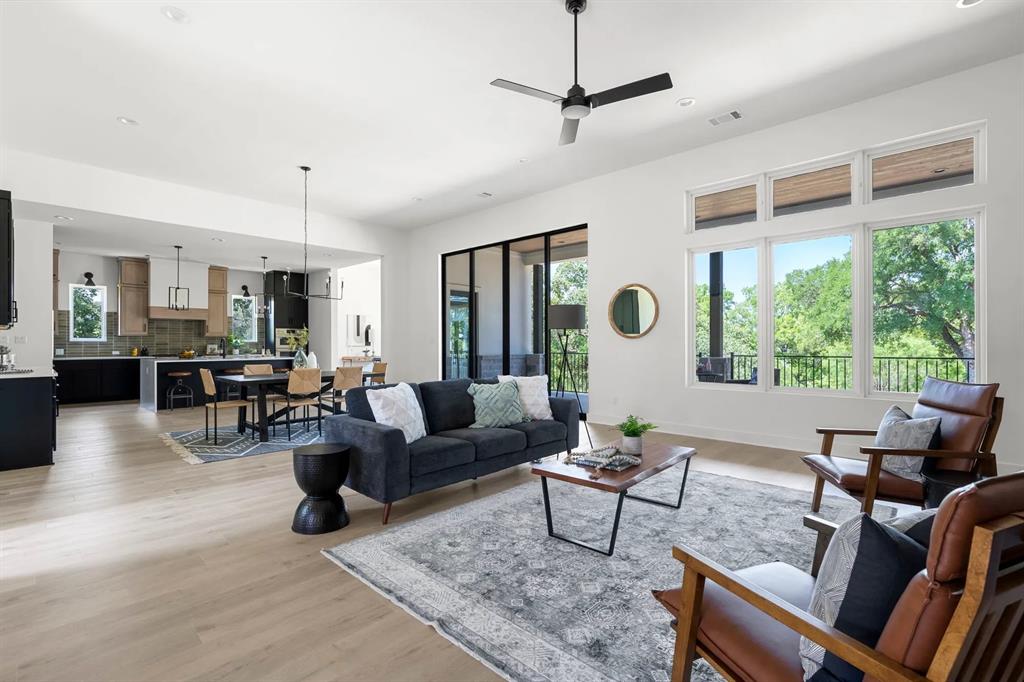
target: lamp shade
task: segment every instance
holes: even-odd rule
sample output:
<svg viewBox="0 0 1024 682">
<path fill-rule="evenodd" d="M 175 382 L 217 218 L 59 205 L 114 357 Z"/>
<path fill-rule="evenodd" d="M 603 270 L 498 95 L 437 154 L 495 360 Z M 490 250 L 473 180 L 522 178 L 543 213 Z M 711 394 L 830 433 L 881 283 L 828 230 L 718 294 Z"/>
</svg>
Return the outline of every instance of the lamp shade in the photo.
<svg viewBox="0 0 1024 682">
<path fill-rule="evenodd" d="M 578 330 L 587 328 L 586 315 L 586 309 L 584 305 L 580 304 L 559 304 L 548 306 L 548 329 L 571 329 Z"/>
</svg>

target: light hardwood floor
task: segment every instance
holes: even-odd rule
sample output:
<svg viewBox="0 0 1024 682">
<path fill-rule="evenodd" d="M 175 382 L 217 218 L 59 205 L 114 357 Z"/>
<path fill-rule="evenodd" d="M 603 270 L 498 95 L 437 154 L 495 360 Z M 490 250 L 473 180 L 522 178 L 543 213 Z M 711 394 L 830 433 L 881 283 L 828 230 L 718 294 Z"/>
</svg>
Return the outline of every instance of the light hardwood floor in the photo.
<svg viewBox="0 0 1024 682">
<path fill-rule="evenodd" d="M 197 427 L 203 420 L 201 409 L 152 414 L 129 404 L 63 408 L 58 424 L 59 446 L 53 467 L 0 473 L 0 680 L 300 680 L 493 680 L 494 674 L 433 631 L 319 555 L 319 549 L 380 530 L 381 505 L 343 488 L 352 525 L 332 534 L 308 537 L 290 532 L 291 515 L 302 494 L 293 482 L 290 452 L 201 465 L 186 464 L 159 440 L 158 433 Z M 810 490 L 813 481 L 794 452 L 656 433 L 648 437 L 697 447 L 693 468 Z M 397 524 L 532 480 L 527 464 L 514 469 L 396 502 L 391 524 Z M 610 430 L 591 424 L 596 445 L 611 438 Z"/>
</svg>

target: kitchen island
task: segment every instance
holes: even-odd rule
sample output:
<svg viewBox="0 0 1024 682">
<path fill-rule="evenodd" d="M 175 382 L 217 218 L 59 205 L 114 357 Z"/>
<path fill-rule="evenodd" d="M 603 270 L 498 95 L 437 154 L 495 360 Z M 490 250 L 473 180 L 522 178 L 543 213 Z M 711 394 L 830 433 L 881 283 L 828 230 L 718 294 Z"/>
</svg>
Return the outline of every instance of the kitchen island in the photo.
<svg viewBox="0 0 1024 682">
<path fill-rule="evenodd" d="M 195 407 L 206 404 L 206 397 L 199 372 L 199 368 L 208 368 L 215 376 L 229 369 L 237 369 L 249 364 L 270 364 L 276 369 L 291 369 L 293 358 L 252 355 L 229 355 L 225 357 L 217 356 L 208 356 L 186 359 L 175 357 L 141 357 L 139 366 L 140 406 L 145 409 L 155 411 L 166 409 L 166 392 L 178 379 L 167 376 L 169 372 L 184 371 L 191 372 L 191 375 L 182 379 L 183 383 L 192 389 Z M 181 407 L 184 402 L 178 401 L 175 406 Z"/>
<path fill-rule="evenodd" d="M 35 367 L 0 373 L 0 432 L 3 436 L 0 446 L 0 470 L 18 469 L 53 464 L 53 453 L 56 443 L 56 426 L 57 406 L 55 394 L 54 373 L 51 367 Z"/>
</svg>

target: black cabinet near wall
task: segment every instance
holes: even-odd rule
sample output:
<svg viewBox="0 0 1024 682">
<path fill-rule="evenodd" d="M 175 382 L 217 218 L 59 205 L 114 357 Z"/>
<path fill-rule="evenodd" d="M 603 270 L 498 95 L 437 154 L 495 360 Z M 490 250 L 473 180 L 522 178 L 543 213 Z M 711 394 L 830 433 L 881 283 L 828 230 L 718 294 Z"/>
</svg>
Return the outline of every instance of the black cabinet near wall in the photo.
<svg viewBox="0 0 1024 682">
<path fill-rule="evenodd" d="M 276 345 L 275 329 L 300 329 L 308 325 L 308 301 L 300 296 L 288 295 L 287 291 L 304 292 L 305 278 L 303 274 L 272 271 L 265 274 L 264 288 L 267 311 L 265 315 L 265 337 L 268 348 L 273 351 Z"/>
<path fill-rule="evenodd" d="M 109 359 L 54 359 L 54 366 L 58 375 L 58 398 L 61 405 L 67 404 L 137 400 L 139 396 L 139 360 L 135 358 L 111 358 Z"/>
<path fill-rule="evenodd" d="M 53 399 L 53 378 L 46 376 L 29 376 L 0 378 L 0 433 L 4 434 L 0 442 L 0 470 L 18 469 L 53 464 L 53 450 L 55 442 L 55 407 Z"/>
</svg>

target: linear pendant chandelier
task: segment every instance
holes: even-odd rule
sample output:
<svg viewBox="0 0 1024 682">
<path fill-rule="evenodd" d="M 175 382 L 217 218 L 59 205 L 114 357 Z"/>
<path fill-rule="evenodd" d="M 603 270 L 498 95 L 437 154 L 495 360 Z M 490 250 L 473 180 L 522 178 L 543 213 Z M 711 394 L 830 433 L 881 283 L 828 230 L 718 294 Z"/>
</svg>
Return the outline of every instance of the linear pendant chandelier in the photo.
<svg viewBox="0 0 1024 682">
<path fill-rule="evenodd" d="M 301 292 L 292 290 L 291 276 L 286 276 L 286 294 L 290 296 L 299 297 L 307 300 L 311 299 L 343 301 L 344 280 L 340 283 L 339 296 L 335 297 L 331 295 L 332 276 L 328 270 L 325 286 L 325 294 L 314 294 L 309 292 L 308 251 L 308 175 L 311 167 L 303 165 L 298 168 L 304 172 L 304 239 L 303 243 L 304 249 L 303 288 Z"/>
<path fill-rule="evenodd" d="M 168 308 L 172 310 L 179 311 L 189 310 L 189 288 L 180 286 L 180 254 L 183 247 L 179 245 L 175 245 L 177 266 L 176 281 L 176 285 L 168 288 Z"/>
</svg>

